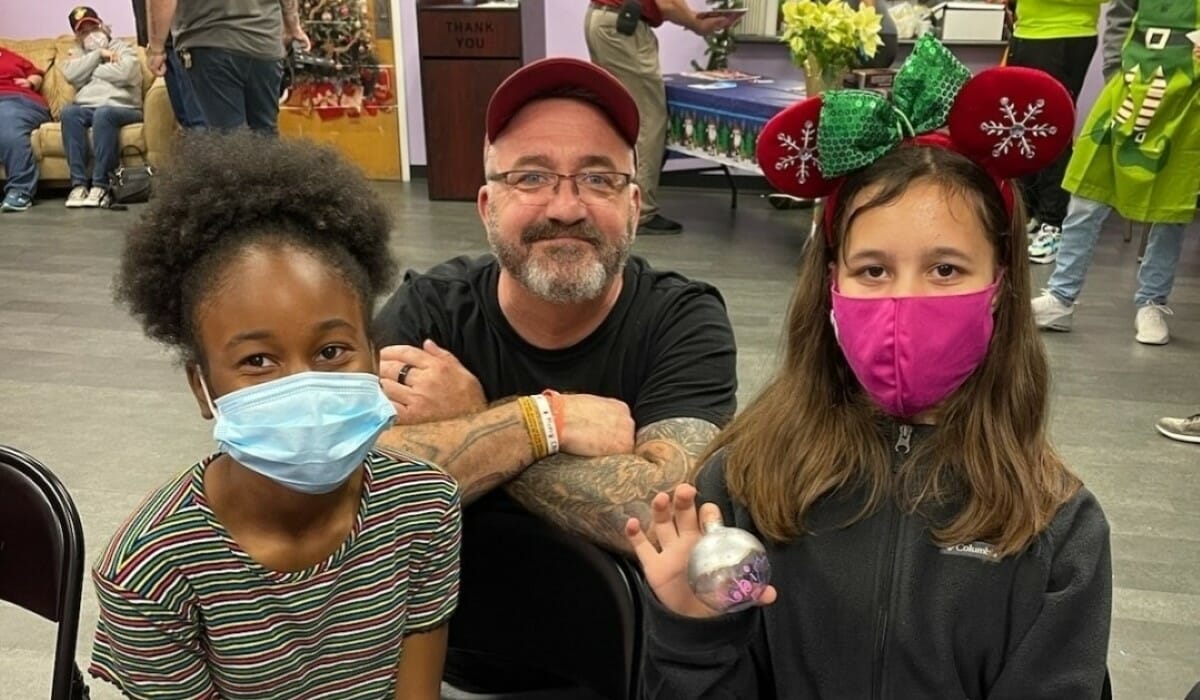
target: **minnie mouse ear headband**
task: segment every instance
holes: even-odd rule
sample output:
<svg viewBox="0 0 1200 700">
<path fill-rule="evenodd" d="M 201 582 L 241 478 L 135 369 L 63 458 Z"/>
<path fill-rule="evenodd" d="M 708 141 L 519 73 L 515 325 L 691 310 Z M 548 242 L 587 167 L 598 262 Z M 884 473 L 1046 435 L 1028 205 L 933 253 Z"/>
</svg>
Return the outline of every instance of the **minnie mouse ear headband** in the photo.
<svg viewBox="0 0 1200 700">
<path fill-rule="evenodd" d="M 826 239 L 832 244 L 833 215 L 838 190 L 845 175 L 864 168 L 904 143 L 941 147 L 963 154 L 984 169 L 996 182 L 1011 217 L 1014 197 L 1009 179 L 1033 173 L 1050 164 L 1071 143 L 1075 118 L 1073 102 L 1065 87 L 1043 71 L 1019 67 L 995 67 L 973 76 L 934 36 L 924 35 L 915 44 L 913 52 L 895 77 L 891 100 L 876 92 L 863 90 L 834 90 L 789 106 L 766 123 L 757 142 L 756 157 L 769 183 L 783 193 L 810 199 L 828 197 L 824 209 Z"/>
</svg>

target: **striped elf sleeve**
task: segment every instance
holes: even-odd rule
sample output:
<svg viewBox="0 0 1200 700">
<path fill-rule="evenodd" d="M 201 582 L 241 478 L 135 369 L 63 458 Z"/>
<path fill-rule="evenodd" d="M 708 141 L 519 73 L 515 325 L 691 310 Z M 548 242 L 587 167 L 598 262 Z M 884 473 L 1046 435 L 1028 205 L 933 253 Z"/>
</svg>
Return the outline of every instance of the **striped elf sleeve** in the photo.
<svg viewBox="0 0 1200 700">
<path fill-rule="evenodd" d="M 443 625 L 448 621 L 456 606 L 459 586 L 459 558 L 461 542 L 461 514 L 459 493 L 455 490 L 437 527 L 430 535 L 427 548 L 421 558 L 415 562 L 410 581 L 406 634 L 427 632 Z"/>
</svg>

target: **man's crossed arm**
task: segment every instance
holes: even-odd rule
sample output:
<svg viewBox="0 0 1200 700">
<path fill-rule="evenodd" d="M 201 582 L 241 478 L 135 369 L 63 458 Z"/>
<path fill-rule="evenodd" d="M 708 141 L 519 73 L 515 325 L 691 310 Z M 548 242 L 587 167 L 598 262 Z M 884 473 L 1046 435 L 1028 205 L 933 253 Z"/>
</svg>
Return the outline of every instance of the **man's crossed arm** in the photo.
<svg viewBox="0 0 1200 700">
<path fill-rule="evenodd" d="M 429 343 L 422 348 L 395 346 L 382 350 L 379 370 L 383 389 L 398 407 L 397 425 L 380 438 L 381 449 L 410 454 L 439 465 L 458 481 L 465 504 L 499 486 L 529 511 L 610 550 L 631 554 L 623 528 L 629 517 L 638 517 L 649 532 L 649 502 L 658 491 L 670 491 L 685 479 L 695 460 L 719 430 L 716 425 L 698 418 L 668 418 L 634 430 L 628 407 L 621 401 L 584 394 L 563 394 L 561 453 L 536 461 L 519 407 L 514 401 L 486 407 L 476 378 L 450 353 Z M 402 366 L 409 365 L 403 385 L 397 381 Z"/>
</svg>

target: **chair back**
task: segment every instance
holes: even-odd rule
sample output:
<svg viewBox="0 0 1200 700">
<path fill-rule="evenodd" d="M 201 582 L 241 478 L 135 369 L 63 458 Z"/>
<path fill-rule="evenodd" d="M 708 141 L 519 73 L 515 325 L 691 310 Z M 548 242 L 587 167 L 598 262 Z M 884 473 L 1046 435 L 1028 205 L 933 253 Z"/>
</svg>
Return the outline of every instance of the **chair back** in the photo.
<svg viewBox="0 0 1200 700">
<path fill-rule="evenodd" d="M 470 692 L 507 693 L 565 687 L 583 689 L 599 697 L 623 700 L 637 698 L 641 644 L 642 610 L 637 569 L 632 564 L 523 511 L 510 502 L 497 506 L 498 499 L 486 498 L 465 510 L 459 604 L 449 624 L 449 651 L 445 681 Z"/>
<path fill-rule="evenodd" d="M 84 565 L 84 540 L 81 522 L 74 503 L 62 483 L 40 462 L 19 450 L 0 445 L 0 599 L 13 603 L 58 624 L 51 699 L 69 700 L 77 674 L 74 661 Z"/>
</svg>

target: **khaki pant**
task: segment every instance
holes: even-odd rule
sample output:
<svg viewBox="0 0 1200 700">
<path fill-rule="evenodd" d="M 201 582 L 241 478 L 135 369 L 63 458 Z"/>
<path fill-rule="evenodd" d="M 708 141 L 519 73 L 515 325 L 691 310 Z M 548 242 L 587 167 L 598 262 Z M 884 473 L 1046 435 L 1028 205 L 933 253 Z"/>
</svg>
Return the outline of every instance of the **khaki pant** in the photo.
<svg viewBox="0 0 1200 700">
<path fill-rule="evenodd" d="M 593 5 L 588 8 L 585 19 L 585 38 L 592 62 L 610 71 L 631 94 L 639 109 L 640 127 L 636 148 L 638 160 L 638 170 L 635 180 L 642 194 L 641 222 L 645 222 L 658 213 L 657 191 L 664 154 L 668 120 L 665 90 L 660 67 L 657 37 L 646 22 L 639 22 L 635 34 L 628 36 L 616 31 L 617 12 L 604 10 Z"/>
</svg>

